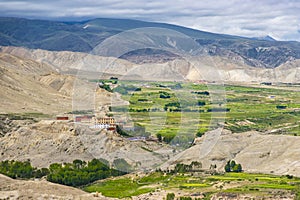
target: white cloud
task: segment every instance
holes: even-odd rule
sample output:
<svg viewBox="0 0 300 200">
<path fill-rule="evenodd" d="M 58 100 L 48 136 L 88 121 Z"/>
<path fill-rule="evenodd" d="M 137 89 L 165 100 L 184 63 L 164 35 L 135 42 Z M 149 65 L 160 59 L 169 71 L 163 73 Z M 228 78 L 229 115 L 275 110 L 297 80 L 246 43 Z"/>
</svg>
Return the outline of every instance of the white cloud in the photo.
<svg viewBox="0 0 300 200">
<path fill-rule="evenodd" d="M 296 0 L 266 0 L 262 1 L 256 0 L 222 0 L 208 1 L 186 0 L 166 0 L 162 1 L 158 0 L 131 0 L 127 1 L 119 0 L 88 0 L 84 1 L 78 0 L 69 1 L 57 0 L 48 1 L 42 0 L 11 0 L 4 0 L 0 2 L 0 12 L 2 16 L 13 16 L 35 18 L 72 19 L 76 20 L 86 18 L 106 17 L 111 18 L 132 18 L 150 21 L 167 22 L 213 32 L 252 37 L 270 35 L 278 39 L 285 40 L 296 40 L 300 41 L 300 11 L 300 1 Z"/>
</svg>

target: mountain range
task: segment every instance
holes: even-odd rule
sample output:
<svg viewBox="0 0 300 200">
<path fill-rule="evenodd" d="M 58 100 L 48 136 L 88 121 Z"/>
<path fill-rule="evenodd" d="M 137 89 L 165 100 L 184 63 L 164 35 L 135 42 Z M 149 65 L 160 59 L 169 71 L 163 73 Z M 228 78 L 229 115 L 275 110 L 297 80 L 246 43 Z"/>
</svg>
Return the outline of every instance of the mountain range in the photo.
<svg viewBox="0 0 300 200">
<path fill-rule="evenodd" d="M 89 53 L 98 45 L 106 39 L 122 32 L 134 29 L 151 27 L 168 29 L 174 31 L 184 34 L 192 39 L 199 44 L 206 55 L 223 57 L 230 60 L 245 64 L 249 66 L 261 68 L 275 68 L 285 63 L 293 60 L 300 59 L 300 43 L 295 41 L 277 41 L 269 36 L 256 38 L 251 38 L 206 32 L 175 25 L 163 23 L 148 22 L 128 19 L 107 19 L 103 18 L 95 19 L 79 22 L 64 22 L 40 20 L 32 20 L 20 18 L 14 18 L 0 17 L 0 46 L 10 46 L 25 47 L 31 49 L 40 49 L 54 51 L 61 51 L 82 52 Z M 154 62 L 164 62 L 176 59 L 176 55 L 162 50 L 152 49 L 139 49 L 122 55 L 121 58 L 126 59 L 135 63 Z"/>
</svg>

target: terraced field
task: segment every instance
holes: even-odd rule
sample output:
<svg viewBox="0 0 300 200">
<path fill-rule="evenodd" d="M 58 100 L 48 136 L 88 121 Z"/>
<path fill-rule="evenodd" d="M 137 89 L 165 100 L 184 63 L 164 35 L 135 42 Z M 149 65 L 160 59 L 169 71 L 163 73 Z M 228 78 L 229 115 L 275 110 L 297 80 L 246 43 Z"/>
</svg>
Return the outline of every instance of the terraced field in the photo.
<svg viewBox="0 0 300 200">
<path fill-rule="evenodd" d="M 228 173 L 217 175 L 212 175 L 201 173 L 190 173 L 174 174 L 158 172 L 155 172 L 150 174 L 139 176 L 123 177 L 107 180 L 97 182 L 83 189 L 89 192 L 101 192 L 104 196 L 122 198 L 139 195 L 145 193 L 160 191 L 174 192 L 176 194 L 180 193 L 186 196 L 197 194 L 205 199 L 209 199 L 214 195 L 222 193 L 223 194 L 249 195 L 252 197 L 263 197 L 286 196 L 290 195 L 298 199 L 300 192 L 300 179 L 290 176 L 279 176 L 260 174 L 236 173 Z"/>
<path fill-rule="evenodd" d="M 298 86 L 268 86 L 256 85 L 248 86 L 226 85 L 206 84 L 163 82 L 149 82 L 143 83 L 132 81 L 120 81 L 117 91 L 123 90 L 122 98 L 130 102 L 130 105 L 126 107 L 112 107 L 112 115 L 121 115 L 122 112 L 129 116 L 132 122 L 145 127 L 146 132 L 156 135 L 162 135 L 167 143 L 171 141 L 175 144 L 183 144 L 187 142 L 191 142 L 196 135 L 200 136 L 206 131 L 222 126 L 236 133 L 252 130 L 261 131 L 276 134 L 300 135 L 300 129 L 298 123 L 300 119 L 300 95 Z"/>
</svg>

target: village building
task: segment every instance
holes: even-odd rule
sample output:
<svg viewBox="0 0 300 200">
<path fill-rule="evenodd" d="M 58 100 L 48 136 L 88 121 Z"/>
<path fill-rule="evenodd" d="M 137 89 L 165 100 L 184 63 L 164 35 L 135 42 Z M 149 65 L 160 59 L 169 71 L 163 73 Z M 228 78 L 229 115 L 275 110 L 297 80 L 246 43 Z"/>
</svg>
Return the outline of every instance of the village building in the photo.
<svg viewBox="0 0 300 200">
<path fill-rule="evenodd" d="M 93 123 L 93 121 L 94 115 L 83 115 L 81 116 L 75 116 L 75 122 L 86 123 Z"/>
<path fill-rule="evenodd" d="M 101 117 L 96 119 L 96 124 L 116 124 L 115 119 L 112 117 Z"/>
<path fill-rule="evenodd" d="M 67 116 L 57 116 L 56 119 L 57 120 L 61 121 L 62 119 L 62 121 L 69 120 L 69 117 Z"/>
<path fill-rule="evenodd" d="M 94 121 L 94 125 L 90 126 L 90 128 L 99 129 L 105 129 L 111 131 L 115 131 L 116 129 L 116 122 L 114 118 L 112 117 L 101 117 L 97 118 L 95 117 L 93 119 Z"/>
</svg>

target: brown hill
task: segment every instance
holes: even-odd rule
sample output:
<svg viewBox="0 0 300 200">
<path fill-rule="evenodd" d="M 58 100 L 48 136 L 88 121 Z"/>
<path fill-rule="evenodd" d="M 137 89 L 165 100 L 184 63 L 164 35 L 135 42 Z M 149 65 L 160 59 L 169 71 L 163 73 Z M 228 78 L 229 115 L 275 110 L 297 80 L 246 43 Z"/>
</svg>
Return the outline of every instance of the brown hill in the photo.
<svg viewBox="0 0 300 200">
<path fill-rule="evenodd" d="M 279 82 L 299 82 L 300 78 L 299 69 L 300 69 L 299 60 L 294 60 L 288 61 L 276 68 L 272 69 L 252 67 L 248 65 L 243 60 L 236 58 L 228 58 L 217 56 L 204 56 L 196 58 L 189 58 L 177 59 L 162 63 L 150 63 L 134 64 L 122 59 L 118 59 L 114 58 L 97 56 L 84 53 L 61 51 L 32 50 L 18 47 L 0 47 L 1 51 L 14 55 L 33 60 L 50 65 L 57 70 L 64 73 L 70 73 L 75 74 L 79 71 L 78 76 L 93 78 L 116 76 L 125 79 L 148 80 L 200 80 L 231 82 L 262 82 L 266 81 Z"/>
<path fill-rule="evenodd" d="M 72 110 L 72 99 L 74 84 L 81 85 L 88 88 L 89 87 L 94 86 L 71 75 L 62 75 L 58 73 L 51 66 L 27 58 L 23 58 L 9 54 L 4 53 L 0 53 L 0 90 L 2 91 L 0 94 L 1 102 L 0 109 L 2 113 L 22 113 L 29 112 L 49 114 L 61 114 Z"/>
</svg>

